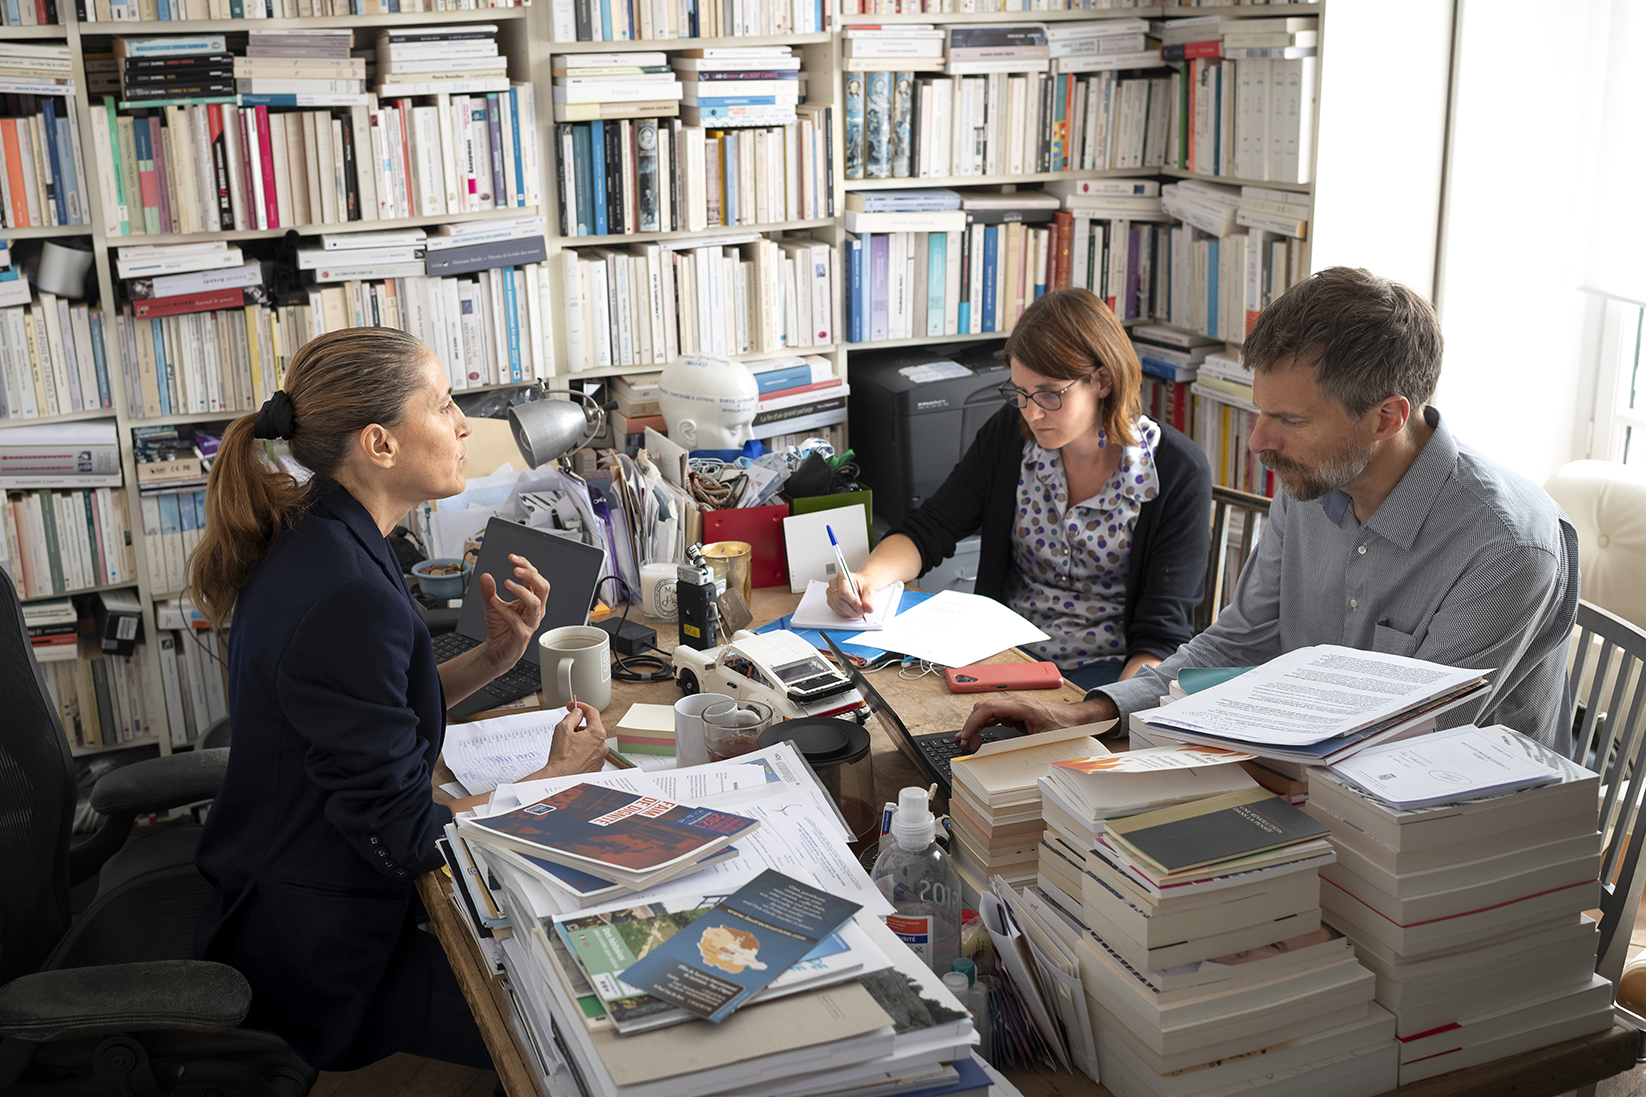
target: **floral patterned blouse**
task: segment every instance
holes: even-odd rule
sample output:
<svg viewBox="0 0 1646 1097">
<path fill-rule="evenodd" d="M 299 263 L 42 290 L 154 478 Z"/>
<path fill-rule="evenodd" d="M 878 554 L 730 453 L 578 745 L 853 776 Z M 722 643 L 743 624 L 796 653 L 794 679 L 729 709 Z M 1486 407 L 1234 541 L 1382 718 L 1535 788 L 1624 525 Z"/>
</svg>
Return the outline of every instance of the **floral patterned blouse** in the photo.
<svg viewBox="0 0 1646 1097">
<path fill-rule="evenodd" d="M 1048 640 L 1023 648 L 1068 670 L 1101 660 L 1123 659 L 1128 649 L 1122 621 L 1132 536 L 1142 503 L 1154 499 L 1160 490 L 1154 455 L 1161 436 L 1160 427 L 1146 416 L 1139 416 L 1135 428 L 1139 444 L 1124 448 L 1116 474 L 1091 498 L 1071 506 L 1060 451 L 1044 449 L 1031 440 L 1025 443 L 1022 471 L 1017 486 L 1017 517 L 1013 532 L 1012 573 L 1008 582 L 1008 605 L 1050 635 Z"/>
</svg>

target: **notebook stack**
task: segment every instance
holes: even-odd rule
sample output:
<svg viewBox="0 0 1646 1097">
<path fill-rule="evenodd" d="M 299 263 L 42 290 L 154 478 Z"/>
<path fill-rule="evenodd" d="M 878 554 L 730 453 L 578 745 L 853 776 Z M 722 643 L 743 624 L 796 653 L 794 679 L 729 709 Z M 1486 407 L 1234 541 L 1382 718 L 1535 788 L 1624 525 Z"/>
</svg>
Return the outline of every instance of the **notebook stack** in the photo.
<svg viewBox="0 0 1646 1097">
<path fill-rule="evenodd" d="M 320 239 L 320 247 L 296 248 L 297 265 L 307 282 L 321 283 L 382 278 L 414 277 L 425 274 L 426 237 L 422 229 L 410 228 L 383 232 L 325 234 Z"/>
<path fill-rule="evenodd" d="M 72 52 L 67 46 L 6 42 L 0 42 L 0 94 L 31 94 L 54 95 L 72 91 L 74 81 Z"/>
<path fill-rule="evenodd" d="M 376 40 L 375 65 L 376 94 L 381 98 L 435 94 L 470 95 L 509 91 L 506 57 L 500 56 L 495 40 L 497 24 L 464 24 L 444 27 L 381 29 Z"/>
<path fill-rule="evenodd" d="M 1146 20 L 1103 20 L 1047 24 L 1046 31 L 1050 55 L 1058 72 L 1066 73 L 1153 67 L 1160 59 L 1160 40 L 1153 35 L 1151 24 Z"/>
<path fill-rule="evenodd" d="M 213 309 L 238 307 L 244 304 L 244 288 L 262 285 L 262 265 L 255 259 L 246 259 L 239 247 L 220 241 L 171 245 L 125 246 L 117 248 L 116 275 L 125 281 L 125 288 L 137 318 L 157 318 Z"/>
<path fill-rule="evenodd" d="M 679 115 L 684 86 L 668 65 L 668 55 L 660 51 L 622 54 L 587 54 L 557 55 L 552 59 L 554 110 L 554 121 L 561 123 L 618 119 L 671 117 Z M 656 133 L 645 152 L 656 153 Z"/>
<path fill-rule="evenodd" d="M 1594 973 L 1598 927 L 1581 912 L 1598 906 L 1601 835 L 1596 832 L 1599 777 L 1508 728 L 1470 728 L 1441 733 L 1378 751 L 1376 771 L 1315 770 L 1306 813 L 1330 827 L 1338 861 L 1322 870 L 1321 903 L 1329 920 L 1352 939 L 1357 956 L 1376 976 L 1377 1000 L 1396 1016 L 1401 1085 L 1609 1028 L 1612 986 Z M 1529 763 L 1546 768 L 1552 776 L 1540 787 L 1429 806 L 1402 807 L 1367 791 L 1402 762 L 1416 760 L 1427 771 L 1445 771 L 1472 779 L 1487 769 Z M 1467 738 L 1467 751 L 1438 762 L 1438 751 Z"/>
<path fill-rule="evenodd" d="M 956 867 L 973 894 L 980 894 L 997 875 L 1018 889 L 1035 881 L 1039 840 L 1045 829 L 1041 789 L 1036 779 L 1053 763 L 1107 753 L 1092 735 L 1099 729 L 1093 724 L 1051 733 L 997 741 L 983 745 L 975 755 L 955 759 L 952 765 L 953 783 L 949 810 Z"/>
<path fill-rule="evenodd" d="M 1171 792 L 1185 781 L 1247 785 L 1235 791 L 1128 816 L 1087 821 L 1077 844 L 1067 819 L 1050 829 L 1043 847 L 1037 891 L 1086 929 L 1080 944 L 1085 994 L 1096 1025 L 1102 1082 L 1120 1097 L 1187 1097 L 1249 1088 L 1256 1092 L 1334 1095 L 1382 1093 L 1396 1084 L 1392 1018 L 1372 1003 L 1374 976 L 1356 962 L 1345 937 L 1320 921 L 1319 870 L 1333 859 L 1325 827 L 1254 785 L 1232 761 L 1175 771 L 1132 772 L 1137 789 L 1128 807 Z M 1104 807 L 1111 810 L 1127 796 L 1121 772 L 1098 784 Z M 1068 780 L 1047 781 L 1048 799 L 1072 800 Z M 1267 1089 L 1262 1083 L 1269 1078 L 1286 1078 L 1285 1088 Z"/>
<path fill-rule="evenodd" d="M 783 126 L 795 123 L 800 94 L 800 59 L 789 46 L 767 46 L 759 47 L 723 47 L 692 49 L 669 56 L 671 64 L 682 84 L 681 116 L 684 123 L 712 128 Z"/>
<path fill-rule="evenodd" d="M 1042 24 L 1014 25 L 948 26 L 944 66 L 950 75 L 972 75 L 1002 73 L 1047 72 L 1049 65 L 1050 50 L 1046 29 Z"/>
<path fill-rule="evenodd" d="M 236 89 L 242 106 L 353 106 L 365 104 L 366 60 L 349 56 L 353 32 L 344 30 L 313 33 L 299 31 L 250 33 L 246 56 L 233 59 Z"/>
<path fill-rule="evenodd" d="M 152 38 L 113 38 L 113 53 L 120 65 L 120 87 L 124 106 L 162 105 L 170 101 L 207 98 L 232 99 L 235 93 L 234 60 L 223 35 L 195 35 Z"/>
</svg>

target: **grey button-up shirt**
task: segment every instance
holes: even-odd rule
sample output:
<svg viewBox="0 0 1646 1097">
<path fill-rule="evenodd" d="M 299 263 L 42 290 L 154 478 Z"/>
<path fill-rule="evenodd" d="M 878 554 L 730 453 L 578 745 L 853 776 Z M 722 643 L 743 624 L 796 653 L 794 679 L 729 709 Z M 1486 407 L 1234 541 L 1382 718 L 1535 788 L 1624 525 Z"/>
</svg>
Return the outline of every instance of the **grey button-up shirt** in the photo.
<svg viewBox="0 0 1646 1097">
<path fill-rule="evenodd" d="M 1406 474 L 1367 522 L 1357 522 L 1348 495 L 1338 490 L 1315 502 L 1297 503 L 1278 490 L 1255 554 L 1241 575 L 1232 601 L 1208 628 L 1158 666 L 1098 691 L 1113 698 L 1122 715 L 1155 706 L 1180 668 L 1254 665 L 1300 647 L 1329 643 L 1494 671 L 1492 696 L 1443 715 L 1442 725 L 1501 723 L 1568 754 L 1571 750 L 1566 659 L 1579 593 L 1577 534 L 1559 507 L 1535 484 L 1455 442 L 1435 408 L 1424 409 L 1434 432 Z"/>
</svg>

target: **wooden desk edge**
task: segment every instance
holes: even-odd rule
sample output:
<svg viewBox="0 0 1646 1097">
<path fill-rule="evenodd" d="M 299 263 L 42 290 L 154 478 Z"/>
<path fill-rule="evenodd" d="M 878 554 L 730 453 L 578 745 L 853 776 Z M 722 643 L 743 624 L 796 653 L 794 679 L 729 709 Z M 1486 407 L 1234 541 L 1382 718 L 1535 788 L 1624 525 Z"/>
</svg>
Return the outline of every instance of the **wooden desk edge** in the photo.
<svg viewBox="0 0 1646 1097">
<path fill-rule="evenodd" d="M 1488 1094 L 1492 1097 L 1552 1097 L 1633 1069 L 1642 1049 L 1642 1031 L 1616 1022 L 1609 1031 L 1598 1033 L 1460 1070 L 1459 1072 L 1402 1086 L 1387 1093 L 1382 1097 L 1459 1097 L 1463 1095 Z"/>
<path fill-rule="evenodd" d="M 482 954 L 454 904 L 451 880 L 439 870 L 423 874 L 417 881 L 418 890 L 435 931 L 486 1044 L 503 1087 L 511 1097 L 548 1097 L 538 1090 L 534 1072 L 524 1058 L 508 1021 L 513 1009 L 509 995 Z"/>
</svg>

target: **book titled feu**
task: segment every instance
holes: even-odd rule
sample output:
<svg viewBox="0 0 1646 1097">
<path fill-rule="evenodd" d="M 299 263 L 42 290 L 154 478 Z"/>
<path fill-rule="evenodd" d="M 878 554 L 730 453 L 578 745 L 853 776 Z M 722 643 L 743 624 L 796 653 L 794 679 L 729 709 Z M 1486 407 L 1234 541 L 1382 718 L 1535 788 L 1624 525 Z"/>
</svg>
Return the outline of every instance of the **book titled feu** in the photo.
<svg viewBox="0 0 1646 1097">
<path fill-rule="evenodd" d="M 1137 856 L 1145 869 L 1155 868 L 1170 876 L 1323 838 L 1330 830 L 1291 804 L 1259 788 L 1233 792 L 1112 822 L 1107 826 L 1111 843 L 1123 852 Z"/>
<path fill-rule="evenodd" d="M 699 862 L 760 827 L 758 820 L 712 809 L 683 806 L 663 799 L 582 783 L 535 803 L 494 816 L 461 819 L 458 824 L 467 838 L 562 864 L 630 885 L 644 886 L 650 880 L 677 873 L 681 865 Z"/>
<path fill-rule="evenodd" d="M 620 973 L 622 982 L 716 1023 L 724 1019 L 813 950 L 860 909 L 859 905 L 768 869 Z"/>
</svg>

